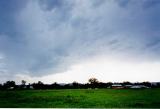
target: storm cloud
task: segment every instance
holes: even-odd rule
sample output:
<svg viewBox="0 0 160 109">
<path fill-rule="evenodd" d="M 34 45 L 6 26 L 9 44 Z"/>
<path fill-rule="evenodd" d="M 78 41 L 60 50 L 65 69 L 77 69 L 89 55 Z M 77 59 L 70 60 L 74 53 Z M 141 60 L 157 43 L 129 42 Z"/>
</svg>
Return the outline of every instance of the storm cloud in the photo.
<svg viewBox="0 0 160 109">
<path fill-rule="evenodd" d="M 72 64 L 81 62 L 90 57 L 98 55 L 115 56 L 133 58 L 138 61 L 148 60 L 149 61 L 160 61 L 160 35 L 160 13 L 159 15 L 160 7 L 160 2 L 157 0 L 86 0 L 30 0 L 27 1 L 23 0 L 1 0 L 0 3 L 0 70 L 0 76 L 8 78 L 17 74 L 23 74 L 35 76 L 40 76 L 57 73 L 60 73 L 68 70 Z"/>
</svg>

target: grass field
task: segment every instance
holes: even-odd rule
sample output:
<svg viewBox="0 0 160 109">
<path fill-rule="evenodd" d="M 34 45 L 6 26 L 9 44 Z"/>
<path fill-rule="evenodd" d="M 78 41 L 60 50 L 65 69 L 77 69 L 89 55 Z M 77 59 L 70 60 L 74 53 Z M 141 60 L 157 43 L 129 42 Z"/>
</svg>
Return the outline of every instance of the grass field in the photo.
<svg viewBox="0 0 160 109">
<path fill-rule="evenodd" d="M 110 108 L 113 107 L 138 107 L 153 108 L 160 107 L 160 89 L 138 89 L 140 90 L 130 89 L 102 89 L 93 90 L 89 89 L 65 89 L 61 90 L 22 90 L 12 91 L 14 90 L 6 91 L 0 91 L 0 106 L 1 108 L 10 107 L 51 107 L 63 108 L 72 107 L 78 108 L 82 107 L 83 108 L 92 107 L 101 108 L 106 107 Z"/>
</svg>

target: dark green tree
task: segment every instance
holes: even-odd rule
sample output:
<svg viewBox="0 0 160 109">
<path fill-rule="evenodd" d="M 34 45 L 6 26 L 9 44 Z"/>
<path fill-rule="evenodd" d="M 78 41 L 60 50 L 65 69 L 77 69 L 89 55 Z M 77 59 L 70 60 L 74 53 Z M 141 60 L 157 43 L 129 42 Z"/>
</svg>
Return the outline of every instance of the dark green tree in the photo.
<svg viewBox="0 0 160 109">
<path fill-rule="evenodd" d="M 20 82 L 22 83 L 20 84 L 25 86 L 26 85 L 26 81 L 24 80 L 23 80 Z"/>
<path fill-rule="evenodd" d="M 98 88 L 99 83 L 98 79 L 94 78 L 91 78 L 87 81 L 90 83 L 90 87 L 94 89 L 94 88 Z"/>
<path fill-rule="evenodd" d="M 5 89 L 14 88 L 16 85 L 15 81 L 5 81 L 7 82 L 3 84 L 5 85 L 3 85 Z"/>
<path fill-rule="evenodd" d="M 79 88 L 79 83 L 75 81 L 73 83 L 72 82 L 73 88 Z"/>
<path fill-rule="evenodd" d="M 94 78 L 91 78 L 87 81 L 91 84 L 99 83 L 98 79 Z"/>
</svg>

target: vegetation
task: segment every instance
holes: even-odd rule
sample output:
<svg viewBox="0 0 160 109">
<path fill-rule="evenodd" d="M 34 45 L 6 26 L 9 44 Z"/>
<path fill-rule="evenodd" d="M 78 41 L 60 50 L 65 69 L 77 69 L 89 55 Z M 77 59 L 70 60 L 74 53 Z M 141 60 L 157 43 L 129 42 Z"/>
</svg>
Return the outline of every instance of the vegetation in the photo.
<svg viewBox="0 0 160 109">
<path fill-rule="evenodd" d="M 160 100 L 159 102 L 160 96 L 160 88 L 155 88 L 157 89 L 69 89 L 49 90 L 10 90 L 0 91 L 0 107 L 3 108 L 12 107 L 21 108 L 28 107 L 32 108 L 35 107 L 42 108 L 42 107 L 46 108 L 48 107 L 53 108 L 57 107 L 58 108 L 68 108 L 66 107 L 75 108 L 83 108 L 92 107 L 99 108 L 126 107 L 132 107 L 137 108 L 135 107 L 142 108 L 142 107 L 149 108 L 153 108 L 160 107 Z"/>
<path fill-rule="evenodd" d="M 136 87 L 138 86 L 142 88 L 160 88 L 160 82 L 156 82 L 153 84 L 149 82 L 141 82 L 133 83 L 126 81 L 125 81 L 121 83 L 114 83 L 110 82 L 104 83 L 105 82 L 100 82 L 95 78 L 90 78 L 87 83 L 82 84 L 75 81 L 73 83 L 63 84 L 59 84 L 55 82 L 56 83 L 50 84 L 44 84 L 43 82 L 39 81 L 36 83 L 31 83 L 33 84 L 29 83 L 30 84 L 26 85 L 26 81 L 24 80 L 22 80 L 20 85 L 15 85 L 17 84 L 13 81 L 6 81 L 6 83 L 2 84 L 0 84 L 0 90 L 1 90 L 15 89 L 13 90 L 22 89 L 20 90 L 28 89 L 26 90 L 31 89 L 86 89 L 90 88 L 94 89 L 99 88 L 113 88 L 112 86 L 113 84 L 115 89 L 116 87 L 114 86 L 118 85 L 122 87 L 120 88 L 130 88 L 132 86 L 136 86 Z"/>
</svg>

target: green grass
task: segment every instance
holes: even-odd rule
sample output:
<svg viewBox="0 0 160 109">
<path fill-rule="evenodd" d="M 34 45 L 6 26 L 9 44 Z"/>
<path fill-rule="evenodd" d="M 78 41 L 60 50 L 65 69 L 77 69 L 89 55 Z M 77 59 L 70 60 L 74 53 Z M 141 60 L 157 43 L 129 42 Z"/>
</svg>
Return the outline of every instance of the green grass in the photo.
<svg viewBox="0 0 160 109">
<path fill-rule="evenodd" d="M 4 91 L 0 91 L 0 108 L 13 107 L 19 108 L 32 107 L 37 107 L 41 108 L 42 107 L 46 108 L 48 107 L 67 108 L 67 107 L 74 108 L 84 108 L 91 107 L 102 108 L 106 107 L 110 108 L 115 107 L 124 107 L 128 108 L 129 107 L 133 107 L 138 108 L 136 107 L 143 108 L 141 107 L 149 108 L 153 108 L 160 107 L 160 89 L 141 89 L 137 90 L 133 89 L 123 89 L 119 90 L 113 89 L 99 89 L 95 90 L 87 89 L 64 89 L 62 90 L 20 90 L 12 91 L 14 90 Z"/>
</svg>

